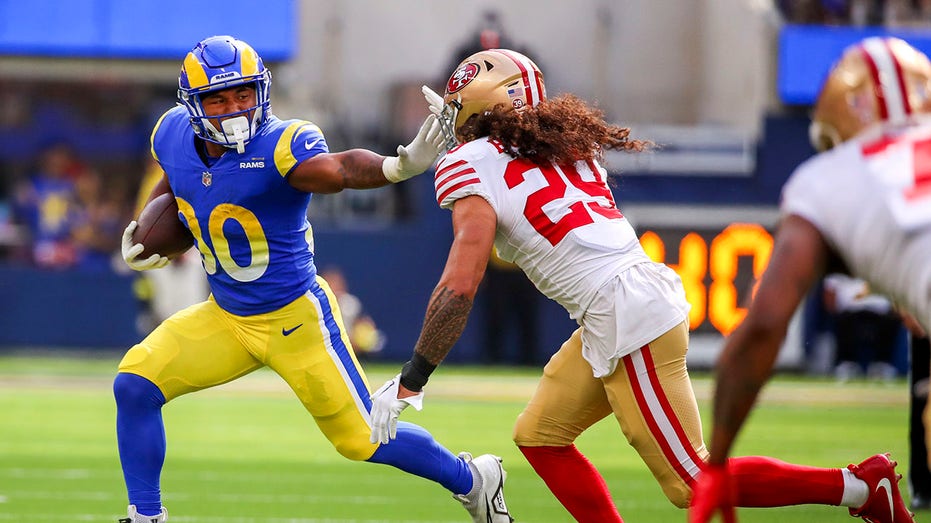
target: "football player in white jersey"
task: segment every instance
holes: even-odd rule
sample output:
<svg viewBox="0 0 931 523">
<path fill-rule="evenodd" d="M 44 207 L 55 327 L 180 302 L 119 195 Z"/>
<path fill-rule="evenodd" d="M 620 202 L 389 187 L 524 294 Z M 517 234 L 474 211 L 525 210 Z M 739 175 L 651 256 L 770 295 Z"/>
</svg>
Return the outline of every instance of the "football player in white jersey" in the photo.
<svg viewBox="0 0 931 523">
<path fill-rule="evenodd" d="M 730 515 L 733 481 L 728 453 L 759 392 L 769 376 L 791 317 L 812 286 L 828 272 L 844 272 L 866 280 L 874 292 L 885 294 L 916 319 L 926 331 L 931 325 L 931 125 L 924 116 L 931 108 L 931 63 L 926 56 L 899 38 L 869 38 L 847 48 L 826 79 L 815 106 L 810 135 L 814 146 L 822 152 L 796 168 L 783 189 L 781 207 L 783 218 L 776 235 L 774 251 L 744 322 L 728 338 L 718 363 L 710 459 L 696 489 L 690 521 L 707 522 L 717 510 Z M 894 473 L 895 462 L 883 455 L 872 462 L 878 473 L 868 504 L 850 513 L 871 521 L 913 521 L 894 485 L 901 476 Z"/>
<path fill-rule="evenodd" d="M 547 364 L 537 390 L 515 424 L 514 439 L 523 454 L 570 514 L 579 522 L 606 523 L 622 521 L 603 478 L 573 443 L 592 424 L 613 413 L 627 440 L 641 456 L 674 506 L 686 507 L 707 453 L 702 437 L 701 422 L 686 365 L 688 306 L 680 279 L 669 267 L 649 260 L 630 224 L 617 208 L 600 161 L 604 149 L 638 152 L 651 144 L 630 138 L 630 129 L 607 124 L 600 113 L 570 94 L 547 100 L 542 73 L 525 55 L 502 49 L 478 52 L 462 62 L 448 81 L 444 99 L 425 88 L 427 100 L 444 125 L 450 151 L 440 161 L 434 178 L 438 205 L 452 210 L 454 237 L 445 269 L 432 295 L 412 359 L 373 396 L 372 440 L 390 445 L 399 414 L 409 403 L 420 409 L 425 382 L 462 333 L 493 244 L 501 258 L 519 265 L 542 293 L 562 305 L 580 325 Z M 868 484 L 849 471 L 798 466 L 765 457 L 735 458 L 742 481 L 735 501 L 742 506 L 777 506 L 816 503 L 861 507 L 867 500 Z"/>
</svg>

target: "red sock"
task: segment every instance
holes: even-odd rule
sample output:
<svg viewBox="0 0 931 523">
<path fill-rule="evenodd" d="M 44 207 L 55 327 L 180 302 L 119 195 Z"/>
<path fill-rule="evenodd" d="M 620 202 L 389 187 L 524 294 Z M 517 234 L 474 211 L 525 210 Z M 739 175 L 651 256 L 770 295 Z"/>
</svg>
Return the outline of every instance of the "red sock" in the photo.
<svg viewBox="0 0 931 523">
<path fill-rule="evenodd" d="M 573 445 L 568 446 L 518 447 L 537 473 L 560 502 L 579 523 L 623 523 L 603 478 L 590 461 Z"/>
<path fill-rule="evenodd" d="M 729 459 L 729 466 L 735 490 L 737 507 L 771 507 L 810 504 L 839 505 L 843 495 L 844 483 L 842 472 L 836 468 L 821 468 L 791 464 L 770 457 L 750 456 Z"/>
</svg>

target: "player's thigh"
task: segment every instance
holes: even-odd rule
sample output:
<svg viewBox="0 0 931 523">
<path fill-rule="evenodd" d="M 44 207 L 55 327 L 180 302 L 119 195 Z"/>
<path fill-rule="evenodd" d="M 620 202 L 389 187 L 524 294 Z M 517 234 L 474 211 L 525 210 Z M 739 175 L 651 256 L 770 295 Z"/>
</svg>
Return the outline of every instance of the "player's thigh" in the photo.
<svg viewBox="0 0 931 523">
<path fill-rule="evenodd" d="M 688 341 L 688 328 L 686 323 L 682 323 L 639 350 L 623 358 L 614 373 L 603 379 L 606 391 L 616 417 L 629 442 L 638 452 L 658 481 L 669 499 L 678 506 L 686 506 L 691 494 L 691 485 L 698 474 L 702 463 L 708 456 L 702 438 L 701 419 L 686 366 L 686 356 Z"/>
<path fill-rule="evenodd" d="M 236 338 L 223 312 L 214 301 L 209 300 L 183 309 L 164 321 L 144 339 L 125 354 L 119 365 L 119 371 L 139 375 L 155 383 L 161 390 L 167 401 L 183 394 L 225 383 L 250 372 L 262 366 Z"/>
<path fill-rule="evenodd" d="M 519 415 L 514 431 L 513 439 L 520 446 L 565 446 L 570 444 L 586 429 L 609 414 L 611 410 L 601 381 L 594 377 L 591 366 L 582 356 L 581 329 L 577 329 L 548 362 L 536 390 L 524 411 Z"/>
<path fill-rule="evenodd" d="M 312 414 L 321 430 L 341 454 L 352 459 L 368 459 L 378 446 L 369 442 L 370 427 L 369 416 L 371 405 L 366 377 L 351 348 L 340 317 L 335 309 L 335 297 L 323 281 L 319 280 L 322 284 L 275 313 L 275 328 L 270 335 L 267 364 L 281 376 L 293 390 L 307 410 Z"/>
</svg>

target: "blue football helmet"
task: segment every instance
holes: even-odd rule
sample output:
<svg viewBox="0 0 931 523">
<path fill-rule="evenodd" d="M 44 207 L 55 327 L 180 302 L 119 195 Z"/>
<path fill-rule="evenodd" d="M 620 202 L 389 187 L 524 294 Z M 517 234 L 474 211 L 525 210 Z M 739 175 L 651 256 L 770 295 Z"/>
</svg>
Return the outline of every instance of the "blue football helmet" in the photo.
<svg viewBox="0 0 931 523">
<path fill-rule="evenodd" d="M 270 115 L 270 97 L 271 74 L 260 57 L 249 44 L 230 36 L 213 36 L 198 43 L 184 59 L 179 79 L 178 99 L 190 113 L 190 122 L 196 135 L 206 140 L 244 152 L 244 145 L 255 137 Z M 209 121 L 204 112 L 201 97 L 206 93 L 250 83 L 255 85 L 257 102 L 255 106 L 244 111 L 210 117 L 223 120 L 219 129 Z"/>
</svg>

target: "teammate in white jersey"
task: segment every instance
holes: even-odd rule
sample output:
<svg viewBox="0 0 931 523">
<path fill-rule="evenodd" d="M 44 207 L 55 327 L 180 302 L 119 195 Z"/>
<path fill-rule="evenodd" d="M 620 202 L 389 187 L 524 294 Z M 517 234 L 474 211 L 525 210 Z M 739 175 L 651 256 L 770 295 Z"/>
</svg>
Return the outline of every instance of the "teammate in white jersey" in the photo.
<svg viewBox="0 0 931 523">
<path fill-rule="evenodd" d="M 547 364 L 537 390 L 516 423 L 513 440 L 556 497 L 577 521 L 597 523 L 622 522 L 604 479 L 573 443 L 591 425 L 613 413 L 628 441 L 642 457 L 673 505 L 687 507 L 692 487 L 707 456 L 698 409 L 686 367 L 688 305 L 679 276 L 667 266 L 650 261 L 631 226 L 616 206 L 600 161 L 604 149 L 637 152 L 650 144 L 629 138 L 629 129 L 607 124 L 599 113 L 571 94 L 547 100 L 541 72 L 527 57 L 504 49 L 479 52 L 463 61 L 447 83 L 445 98 L 425 89 L 432 111 L 440 117 L 451 149 L 440 161 L 435 178 L 437 203 L 452 210 L 454 237 L 445 270 L 429 302 L 423 327 L 412 357 L 399 375 L 373 394 L 372 441 L 390 444 L 400 412 L 410 404 L 420 409 L 425 382 L 462 333 L 493 244 L 501 257 L 520 266 L 543 294 L 561 304 L 580 325 Z M 736 458 L 742 481 L 735 501 L 742 506 L 777 506 L 807 503 L 860 506 L 866 502 L 869 483 L 839 469 L 803 467 L 764 457 Z"/>
<path fill-rule="evenodd" d="M 867 281 L 873 291 L 887 295 L 928 330 L 931 324 L 931 124 L 918 118 L 931 109 L 931 61 L 903 40 L 892 38 L 869 38 L 847 49 L 831 70 L 816 103 L 811 130 L 813 145 L 823 152 L 799 166 L 783 189 L 781 207 L 783 215 L 772 256 L 743 324 L 729 336 L 717 366 L 717 384 L 714 399 L 714 424 L 709 465 L 696 488 L 691 514 L 693 522 L 708 522 L 715 512 L 732 513 L 729 450 L 770 372 L 793 314 L 814 284 L 828 272 L 845 272 Z M 869 510 L 884 511 L 875 521 L 912 521 L 894 485 L 899 478 L 890 460 L 883 478 L 872 489 L 883 494 Z M 851 510 L 851 515 L 868 516 L 863 510 Z"/>
</svg>

